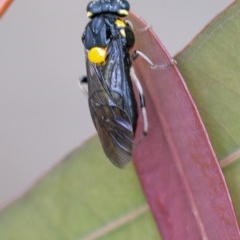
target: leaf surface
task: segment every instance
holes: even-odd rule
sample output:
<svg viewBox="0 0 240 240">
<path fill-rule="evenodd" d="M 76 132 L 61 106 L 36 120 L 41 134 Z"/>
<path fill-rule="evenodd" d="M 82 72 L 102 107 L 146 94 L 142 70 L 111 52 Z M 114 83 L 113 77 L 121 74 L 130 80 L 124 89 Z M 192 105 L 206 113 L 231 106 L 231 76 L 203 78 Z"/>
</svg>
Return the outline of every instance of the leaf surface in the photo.
<svg viewBox="0 0 240 240">
<path fill-rule="evenodd" d="M 136 169 L 157 224 L 164 239 L 228 239 L 229 235 L 234 239 L 240 239 L 239 231 L 228 190 L 222 173 L 195 105 L 180 74 L 175 66 L 165 67 L 171 63 L 171 59 L 151 28 L 143 21 L 134 15 L 129 18 L 135 27 L 136 39 L 136 47 L 145 53 L 157 67 L 152 68 L 143 59 L 137 59 L 134 65 L 137 75 L 142 82 L 146 97 L 149 123 L 149 134 L 138 143 L 133 154 Z M 136 141 L 141 138 L 142 130 L 139 126 L 137 134 Z"/>
<path fill-rule="evenodd" d="M 51 171 L 42 179 L 21 199 L 2 211 L 0 215 L 0 239 L 5 240 L 25 240 L 29 239 L 40 240 L 59 240 L 72 239 L 76 240 L 111 239 L 160 239 L 154 222 L 146 204 L 132 164 L 124 171 L 119 170 L 106 160 L 99 143 L 98 139 L 94 137 L 81 147 L 70 155 L 59 165 Z"/>
<path fill-rule="evenodd" d="M 234 205 L 239 223 L 240 223 L 240 186 L 239 182 L 240 162 L 240 127 L 239 123 L 240 117 L 240 82 L 239 78 L 240 74 L 240 49 L 239 45 L 240 35 L 240 1 L 236 1 L 235 3 L 222 13 L 202 32 L 194 40 L 191 44 L 178 55 L 177 59 L 179 63 L 179 67 L 184 77 L 198 108 L 207 130 L 214 149 L 216 153 L 224 172 Z"/>
</svg>

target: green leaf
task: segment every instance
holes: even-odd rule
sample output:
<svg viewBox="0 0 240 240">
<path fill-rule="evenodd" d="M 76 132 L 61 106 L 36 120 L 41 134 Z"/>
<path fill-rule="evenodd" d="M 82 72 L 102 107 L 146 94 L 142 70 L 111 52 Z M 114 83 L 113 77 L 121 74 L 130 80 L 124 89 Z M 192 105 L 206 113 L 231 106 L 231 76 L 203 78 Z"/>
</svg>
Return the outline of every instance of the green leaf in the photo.
<svg viewBox="0 0 240 240">
<path fill-rule="evenodd" d="M 239 159 L 240 155 L 239 151 L 240 147 L 240 78 L 240 49 L 239 45 L 240 35 L 240 1 L 236 1 L 232 6 L 227 9 L 224 13 L 219 15 L 204 31 L 200 33 L 192 43 L 178 55 L 177 59 L 179 68 L 195 101 L 205 125 L 214 149 L 216 153 L 221 165 L 224 165 L 224 172 L 231 195 L 237 215 L 238 221 L 240 224 L 240 186 L 239 181 L 240 163 Z"/>
<path fill-rule="evenodd" d="M 135 173 L 132 164 L 126 169 L 122 171 L 113 166 L 105 157 L 99 144 L 98 140 L 95 136 L 83 146 L 74 152 L 69 156 L 59 165 L 38 182 L 25 196 L 1 212 L 0 219 L 0 238 L 4 240 L 12 240 L 39 239 L 43 240 L 78 239 L 95 239 L 91 237 L 93 233 L 97 233 L 98 236 L 105 235 L 102 239 L 159 239 L 155 224 L 149 211 L 142 193 Z"/>
</svg>

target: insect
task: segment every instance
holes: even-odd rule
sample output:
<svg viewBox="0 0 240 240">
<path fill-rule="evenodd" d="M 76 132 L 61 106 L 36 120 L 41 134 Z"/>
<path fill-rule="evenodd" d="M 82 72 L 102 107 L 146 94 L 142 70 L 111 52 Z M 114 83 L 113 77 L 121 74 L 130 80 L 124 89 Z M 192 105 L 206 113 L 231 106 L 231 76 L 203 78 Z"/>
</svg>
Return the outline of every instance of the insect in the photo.
<svg viewBox="0 0 240 240">
<path fill-rule="evenodd" d="M 132 67 L 132 57 L 129 52 L 133 46 L 135 41 L 134 34 L 129 23 L 122 18 L 128 15 L 130 6 L 127 0 L 96 0 L 90 2 L 87 7 L 87 16 L 91 19 L 85 28 L 82 38 L 85 50 L 87 77 L 80 82 L 88 84 L 88 97 L 89 107 L 92 119 L 99 136 L 104 151 L 106 155 L 116 167 L 122 168 L 130 161 L 133 148 L 133 141 L 137 125 L 138 113 L 138 109 L 133 89 L 132 80 L 134 81 L 139 92 L 141 108 L 143 112 L 144 122 L 144 133 L 147 134 L 147 121 L 144 96 L 141 86 L 136 76 Z"/>
</svg>

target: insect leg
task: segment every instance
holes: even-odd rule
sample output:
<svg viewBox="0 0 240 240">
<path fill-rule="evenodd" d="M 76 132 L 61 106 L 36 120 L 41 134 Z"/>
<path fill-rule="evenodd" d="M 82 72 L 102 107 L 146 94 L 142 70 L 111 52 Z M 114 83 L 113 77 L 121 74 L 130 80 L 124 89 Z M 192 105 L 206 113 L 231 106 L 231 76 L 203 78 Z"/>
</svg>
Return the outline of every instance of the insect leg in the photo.
<svg viewBox="0 0 240 240">
<path fill-rule="evenodd" d="M 134 69 L 135 68 L 131 67 L 130 72 L 131 77 L 135 84 L 137 88 L 139 93 L 140 105 L 142 111 L 143 119 L 143 125 L 144 123 L 143 130 L 143 134 L 146 135 L 147 135 L 148 129 L 148 121 L 146 109 L 145 99 L 142 86 L 141 85 L 139 79 L 138 79 Z"/>
<path fill-rule="evenodd" d="M 155 64 L 153 63 L 149 57 L 142 52 L 138 50 L 135 50 L 131 57 L 132 59 L 133 60 L 134 60 L 139 56 L 143 58 L 150 66 L 153 69 L 157 69 L 164 70 L 171 66 L 175 65 L 177 64 L 176 60 L 172 58 L 170 63 L 168 64 L 161 65 Z"/>
<path fill-rule="evenodd" d="M 83 87 L 87 84 L 88 80 L 87 82 L 87 77 L 85 76 L 81 77 L 79 80 L 79 84 L 81 89 L 85 96 L 88 96 L 88 92 L 86 88 L 87 87 Z"/>
</svg>

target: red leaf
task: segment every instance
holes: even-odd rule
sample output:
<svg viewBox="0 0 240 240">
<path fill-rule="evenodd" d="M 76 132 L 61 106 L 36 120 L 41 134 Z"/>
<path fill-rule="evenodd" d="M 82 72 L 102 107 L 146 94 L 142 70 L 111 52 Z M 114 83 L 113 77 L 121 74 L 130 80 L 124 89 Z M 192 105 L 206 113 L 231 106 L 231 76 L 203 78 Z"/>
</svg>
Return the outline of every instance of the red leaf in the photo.
<svg viewBox="0 0 240 240">
<path fill-rule="evenodd" d="M 140 141 L 142 133 L 142 119 L 139 120 L 136 138 L 136 147 L 133 154 L 134 161 L 142 186 L 163 239 L 179 240 L 208 239 L 215 240 L 240 239 L 239 231 L 229 193 L 222 173 L 195 105 L 185 84 L 176 66 L 171 66 L 165 69 L 153 69 L 140 57 L 133 63 L 136 73 L 142 83 L 145 94 L 149 124 L 149 131 L 147 136 Z M 135 47 L 143 52 L 157 65 L 166 65 L 170 63 L 171 59 L 161 43 L 149 26 L 132 13 L 129 18 L 135 28 L 136 43 Z"/>
<path fill-rule="evenodd" d="M 9 6 L 12 2 L 14 0 L 0 0 L 0 16 L 1 18 Z"/>
</svg>

